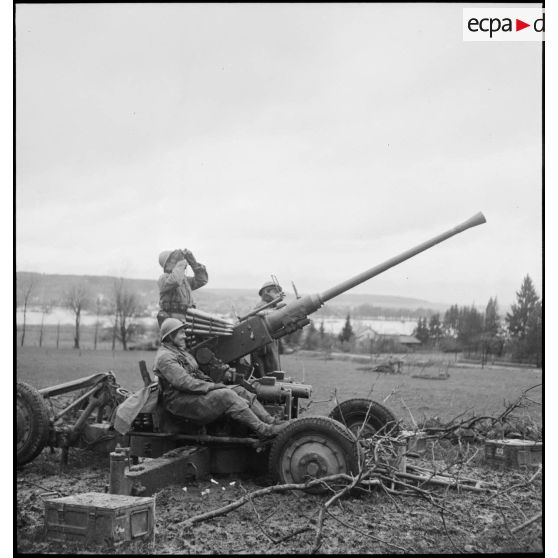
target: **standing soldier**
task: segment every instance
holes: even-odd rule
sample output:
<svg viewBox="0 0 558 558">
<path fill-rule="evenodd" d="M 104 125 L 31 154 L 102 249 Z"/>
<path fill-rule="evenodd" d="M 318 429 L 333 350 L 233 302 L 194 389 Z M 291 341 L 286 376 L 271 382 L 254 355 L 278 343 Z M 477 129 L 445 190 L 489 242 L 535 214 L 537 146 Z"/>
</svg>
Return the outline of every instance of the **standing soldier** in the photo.
<svg viewBox="0 0 558 558">
<path fill-rule="evenodd" d="M 204 286 L 208 281 L 208 276 L 205 266 L 197 261 L 191 251 L 186 249 L 162 251 L 158 258 L 164 272 L 158 280 L 160 299 L 160 310 L 157 316 L 159 327 L 168 316 L 184 320 L 186 311 L 190 307 L 195 307 L 192 291 Z M 194 277 L 186 277 L 186 269 L 189 263 L 194 273 Z"/>
<path fill-rule="evenodd" d="M 273 341 L 251 353 L 251 362 L 254 367 L 254 375 L 257 377 L 265 376 L 271 372 L 280 370 L 280 362 L 279 358 L 280 340 L 273 340 Z M 278 299 L 276 303 L 264 309 L 261 313 L 265 314 L 268 309 L 284 306 L 280 301 L 284 296 L 281 286 L 276 282 L 269 281 L 263 284 L 258 293 L 261 299 L 255 309 L 265 306 L 272 302 L 273 300 Z"/>
</svg>

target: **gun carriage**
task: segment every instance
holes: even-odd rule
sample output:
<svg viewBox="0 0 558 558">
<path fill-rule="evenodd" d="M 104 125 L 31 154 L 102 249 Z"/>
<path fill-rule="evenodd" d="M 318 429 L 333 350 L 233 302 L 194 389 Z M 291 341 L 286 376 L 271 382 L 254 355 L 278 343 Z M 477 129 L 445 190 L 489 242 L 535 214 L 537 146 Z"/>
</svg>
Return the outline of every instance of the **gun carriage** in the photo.
<svg viewBox="0 0 558 558">
<path fill-rule="evenodd" d="M 116 408 L 131 394 L 118 385 L 112 372 L 98 374 L 56 386 L 39 390 L 20 381 L 17 386 L 17 465 L 22 465 L 34 459 L 45 446 L 62 448 L 62 458 L 67 460 L 68 448 L 73 446 L 94 447 L 107 451 L 113 450 L 117 442 L 130 448 L 129 452 L 135 462 L 140 457 L 157 458 L 170 450 L 186 446 L 204 448 L 209 457 L 204 463 L 211 473 L 221 473 L 269 470 L 276 481 L 302 483 L 305 479 L 358 470 L 360 452 L 355 435 L 360 429 L 360 435 L 368 438 L 379 432 L 392 435 L 398 431 L 397 419 L 386 407 L 370 399 L 352 399 L 338 404 L 328 416 L 299 416 L 299 400 L 311 398 L 312 386 L 294 381 L 281 370 L 260 378 L 252 378 L 240 359 L 261 347 L 311 323 L 309 316 L 329 300 L 465 230 L 487 222 L 480 212 L 463 223 L 320 293 L 303 296 L 264 313 L 262 308 L 243 317 L 236 324 L 214 321 L 211 315 L 196 310 L 191 315 L 191 332 L 211 335 L 192 349 L 195 358 L 217 382 L 222 381 L 223 367 L 214 364 L 225 363 L 236 369 L 231 382 L 240 384 L 252 391 L 272 415 L 291 420 L 290 424 L 274 439 L 263 441 L 252 438 L 242 426 L 223 419 L 207 425 L 201 425 L 179 419 L 157 406 L 148 413 L 140 413 L 127 434 L 120 437 L 113 427 Z M 61 409 L 55 410 L 50 403 L 61 394 L 68 395 L 78 390 L 78 397 Z M 143 362 L 141 371 L 146 389 L 157 389 Z"/>
</svg>

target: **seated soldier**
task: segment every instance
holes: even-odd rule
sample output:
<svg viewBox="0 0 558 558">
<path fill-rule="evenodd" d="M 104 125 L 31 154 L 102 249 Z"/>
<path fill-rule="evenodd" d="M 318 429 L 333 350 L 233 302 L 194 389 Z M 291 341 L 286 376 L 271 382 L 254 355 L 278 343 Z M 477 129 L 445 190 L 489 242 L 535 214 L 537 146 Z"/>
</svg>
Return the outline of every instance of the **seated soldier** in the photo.
<svg viewBox="0 0 558 558">
<path fill-rule="evenodd" d="M 163 273 L 158 280 L 158 284 L 160 296 L 160 309 L 157 318 L 160 327 L 165 319 L 169 317 L 184 319 L 187 308 L 195 307 L 192 292 L 208 283 L 208 275 L 205 266 L 197 261 L 191 251 L 178 249 L 171 251 L 163 251 L 159 256 L 159 262 L 163 269 Z M 186 277 L 186 269 L 189 263 L 194 273 L 194 277 Z"/>
<path fill-rule="evenodd" d="M 202 424 L 208 424 L 225 415 L 248 427 L 261 439 L 277 435 L 289 423 L 276 420 L 269 414 L 253 394 L 240 386 L 230 386 L 220 383 L 216 383 L 199 369 L 197 361 L 187 350 L 184 325 L 180 320 L 173 318 L 166 318 L 161 327 L 161 345 L 155 357 L 154 372 L 159 379 L 164 407 L 172 414 Z"/>
</svg>

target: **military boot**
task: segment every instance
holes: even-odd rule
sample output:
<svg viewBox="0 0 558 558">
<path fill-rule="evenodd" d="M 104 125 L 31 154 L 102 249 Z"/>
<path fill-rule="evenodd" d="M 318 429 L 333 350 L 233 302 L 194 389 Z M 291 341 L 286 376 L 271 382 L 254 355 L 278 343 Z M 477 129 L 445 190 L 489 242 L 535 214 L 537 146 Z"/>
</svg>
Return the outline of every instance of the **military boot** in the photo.
<svg viewBox="0 0 558 558">
<path fill-rule="evenodd" d="M 288 423 L 285 423 L 281 425 L 267 424 L 258 418 L 255 413 L 248 408 L 240 410 L 231 413 L 229 416 L 233 419 L 248 427 L 253 431 L 254 431 L 259 439 L 266 439 L 275 436 L 285 428 Z"/>
<path fill-rule="evenodd" d="M 263 405 L 256 399 L 254 399 L 251 404 L 250 408 L 257 417 L 263 422 L 267 424 L 276 425 L 281 424 L 285 422 L 285 420 L 273 416 L 269 414 Z"/>
</svg>

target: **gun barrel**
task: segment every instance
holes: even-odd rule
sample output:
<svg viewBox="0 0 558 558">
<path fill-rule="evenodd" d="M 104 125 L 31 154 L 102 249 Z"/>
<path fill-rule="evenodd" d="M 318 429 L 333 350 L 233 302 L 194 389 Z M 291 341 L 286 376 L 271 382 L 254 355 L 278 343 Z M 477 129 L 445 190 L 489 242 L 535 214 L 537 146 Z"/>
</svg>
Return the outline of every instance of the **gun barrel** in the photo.
<svg viewBox="0 0 558 558">
<path fill-rule="evenodd" d="M 402 262 L 463 231 L 486 222 L 484 215 L 480 212 L 453 228 L 404 252 L 321 293 L 302 296 L 282 307 L 277 308 L 265 315 L 258 314 L 248 317 L 234 326 L 232 334 L 227 337 L 220 337 L 211 347 L 217 357 L 227 363 L 231 362 L 271 342 L 307 325 L 310 321 L 308 316 L 316 311 L 327 301 Z"/>
<path fill-rule="evenodd" d="M 406 260 L 409 259 L 443 241 L 470 228 L 477 226 L 486 222 L 486 219 L 483 214 L 479 212 L 467 220 L 451 229 L 432 238 L 396 256 L 389 259 L 384 262 L 357 275 L 337 285 L 326 290 L 319 295 L 322 304 L 371 278 L 376 276 Z"/>
</svg>

